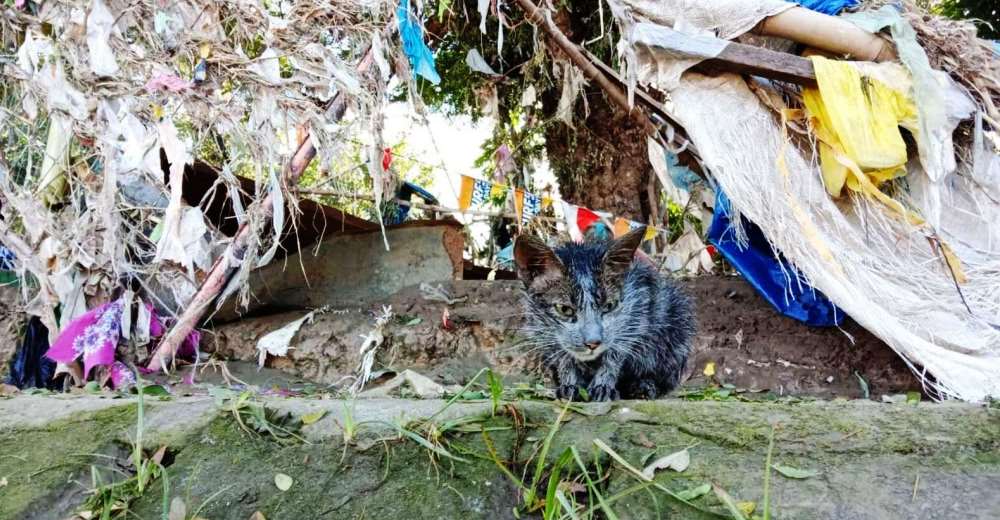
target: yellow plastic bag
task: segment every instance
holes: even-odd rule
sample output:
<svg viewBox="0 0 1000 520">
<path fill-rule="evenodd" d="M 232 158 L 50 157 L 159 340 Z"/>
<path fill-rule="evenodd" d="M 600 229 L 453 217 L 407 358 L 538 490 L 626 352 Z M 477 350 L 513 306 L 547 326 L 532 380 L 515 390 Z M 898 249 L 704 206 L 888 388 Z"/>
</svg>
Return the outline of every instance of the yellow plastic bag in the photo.
<svg viewBox="0 0 1000 520">
<path fill-rule="evenodd" d="M 915 130 L 917 126 L 917 111 L 913 103 L 902 93 L 874 79 L 864 77 L 849 63 L 813 56 L 812 60 L 817 78 L 818 88 L 804 89 L 803 98 L 810 121 L 819 141 L 820 161 L 825 186 L 831 196 L 839 197 L 845 185 L 850 189 L 864 192 L 879 198 L 885 197 L 876 187 L 888 180 L 905 174 L 904 166 L 907 160 L 906 145 L 899 130 L 900 126 Z"/>
</svg>

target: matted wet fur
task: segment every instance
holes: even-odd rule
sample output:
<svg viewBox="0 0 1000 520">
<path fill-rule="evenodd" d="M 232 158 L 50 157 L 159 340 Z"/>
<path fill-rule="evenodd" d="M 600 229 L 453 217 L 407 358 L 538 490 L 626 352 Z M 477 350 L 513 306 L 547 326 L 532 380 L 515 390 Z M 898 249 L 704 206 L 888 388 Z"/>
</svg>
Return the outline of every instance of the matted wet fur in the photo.
<svg viewBox="0 0 1000 520">
<path fill-rule="evenodd" d="M 518 237 L 514 252 L 519 278 L 524 282 L 523 301 L 525 317 L 523 331 L 529 350 L 541 354 L 544 365 L 552 371 L 558 385 L 557 396 L 566 399 L 579 399 L 581 387 L 593 402 L 627 398 L 653 399 L 669 392 L 677 386 L 685 366 L 695 328 L 693 307 L 687 296 L 646 262 L 635 261 L 635 253 L 646 231 L 642 227 L 615 240 L 597 240 L 551 248 L 535 237 Z"/>
</svg>

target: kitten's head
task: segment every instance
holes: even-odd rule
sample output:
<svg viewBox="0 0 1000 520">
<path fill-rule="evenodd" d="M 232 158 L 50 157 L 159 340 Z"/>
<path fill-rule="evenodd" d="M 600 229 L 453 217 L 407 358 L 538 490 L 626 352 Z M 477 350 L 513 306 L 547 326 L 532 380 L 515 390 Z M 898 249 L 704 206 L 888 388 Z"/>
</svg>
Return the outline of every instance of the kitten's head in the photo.
<svg viewBox="0 0 1000 520">
<path fill-rule="evenodd" d="M 553 249 L 535 237 L 519 237 L 515 243 L 514 256 L 519 277 L 525 285 L 526 299 L 526 325 L 527 341 L 548 356 L 560 355 L 564 351 L 580 361 L 591 361 L 598 358 L 609 349 L 627 349 L 631 343 L 628 317 L 630 302 L 623 302 L 623 285 L 645 232 L 643 227 L 614 240 L 588 242 L 583 244 L 569 244 Z"/>
</svg>

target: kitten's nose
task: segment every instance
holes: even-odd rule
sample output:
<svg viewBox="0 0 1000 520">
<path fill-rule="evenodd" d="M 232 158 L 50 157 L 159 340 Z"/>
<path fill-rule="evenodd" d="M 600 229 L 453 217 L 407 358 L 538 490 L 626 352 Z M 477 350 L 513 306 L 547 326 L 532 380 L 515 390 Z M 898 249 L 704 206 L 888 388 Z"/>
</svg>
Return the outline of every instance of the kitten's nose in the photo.
<svg viewBox="0 0 1000 520">
<path fill-rule="evenodd" d="M 591 340 L 586 342 L 586 347 L 590 350 L 592 351 L 597 349 L 597 348 L 601 346 L 601 340 L 597 339 L 595 340 Z"/>
</svg>

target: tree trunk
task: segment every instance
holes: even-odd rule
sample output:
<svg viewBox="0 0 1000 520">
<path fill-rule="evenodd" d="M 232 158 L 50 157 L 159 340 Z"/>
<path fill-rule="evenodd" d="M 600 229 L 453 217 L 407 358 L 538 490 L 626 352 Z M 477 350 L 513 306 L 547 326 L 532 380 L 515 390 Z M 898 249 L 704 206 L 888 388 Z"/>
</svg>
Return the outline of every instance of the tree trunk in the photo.
<svg viewBox="0 0 1000 520">
<path fill-rule="evenodd" d="M 654 175 L 648 159 L 647 138 L 642 129 L 624 112 L 609 104 L 602 91 L 588 86 L 584 91 L 589 115 L 581 98 L 577 100 L 572 127 L 555 121 L 545 130 L 546 148 L 549 161 L 560 187 L 561 196 L 569 202 L 594 210 L 610 212 L 615 215 L 646 223 L 650 215 L 648 184 Z M 560 93 L 557 89 L 551 89 L 541 96 L 546 115 L 555 114 Z"/>
<path fill-rule="evenodd" d="M 595 85 L 584 86 L 581 98 L 576 100 L 573 113 L 572 127 L 556 120 L 545 129 L 546 150 L 549 161 L 560 187 L 561 197 L 570 202 L 593 210 L 610 212 L 614 215 L 645 223 L 649 221 L 651 211 L 648 190 L 649 182 L 656 176 L 648 162 L 647 135 L 632 118 L 618 107 L 610 103 L 601 89 Z M 565 35 L 573 41 L 592 38 L 596 33 L 593 21 L 569 12 L 575 8 L 578 13 L 596 12 L 597 6 L 582 2 L 566 9 L 560 9 L 553 16 L 553 21 Z M 557 85 L 540 94 L 545 118 L 552 118 L 557 112 L 561 89 Z M 549 55 L 562 55 L 557 51 Z"/>
</svg>

